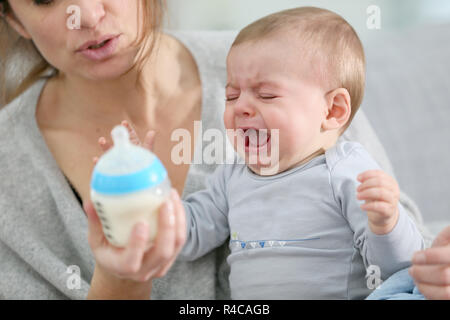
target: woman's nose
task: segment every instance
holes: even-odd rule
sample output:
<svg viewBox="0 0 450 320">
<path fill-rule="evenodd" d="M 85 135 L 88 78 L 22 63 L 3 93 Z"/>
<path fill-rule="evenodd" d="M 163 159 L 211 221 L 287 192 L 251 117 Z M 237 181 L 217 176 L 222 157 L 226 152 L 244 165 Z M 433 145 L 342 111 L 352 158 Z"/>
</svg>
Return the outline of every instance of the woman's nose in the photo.
<svg viewBox="0 0 450 320">
<path fill-rule="evenodd" d="M 80 6 L 81 14 L 81 28 L 90 28 L 88 29 L 96 28 L 102 20 L 105 15 L 104 0 L 79 0 L 78 5 Z"/>
</svg>

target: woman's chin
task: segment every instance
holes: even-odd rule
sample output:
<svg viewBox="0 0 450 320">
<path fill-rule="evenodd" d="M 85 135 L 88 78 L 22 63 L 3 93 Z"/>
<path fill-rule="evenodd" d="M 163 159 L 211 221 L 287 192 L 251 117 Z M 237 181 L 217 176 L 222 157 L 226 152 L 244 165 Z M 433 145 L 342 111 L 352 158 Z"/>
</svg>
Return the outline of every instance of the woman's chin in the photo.
<svg viewBox="0 0 450 320">
<path fill-rule="evenodd" d="M 128 73 L 134 68 L 135 64 L 132 60 L 117 57 L 108 60 L 94 63 L 86 63 L 76 71 L 78 75 L 84 78 L 88 79 L 92 81 L 102 81 L 115 80 Z"/>
<path fill-rule="evenodd" d="M 129 72 L 132 68 L 128 67 L 129 68 L 121 68 L 106 66 L 98 66 L 89 70 L 85 73 L 86 77 L 87 78 L 93 81 L 103 81 L 114 80 L 118 79 L 122 76 Z"/>
</svg>

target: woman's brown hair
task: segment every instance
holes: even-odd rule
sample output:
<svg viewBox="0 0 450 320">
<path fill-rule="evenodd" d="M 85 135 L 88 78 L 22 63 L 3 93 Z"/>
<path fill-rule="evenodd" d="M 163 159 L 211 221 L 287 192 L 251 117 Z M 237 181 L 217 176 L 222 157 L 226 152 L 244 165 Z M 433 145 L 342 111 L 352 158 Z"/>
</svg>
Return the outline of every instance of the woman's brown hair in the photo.
<svg viewBox="0 0 450 320">
<path fill-rule="evenodd" d="M 0 8 L 1 12 L 0 25 L 0 109 L 21 94 L 47 72 L 58 73 L 41 55 L 31 40 L 28 40 L 21 37 L 9 26 L 4 16 L 10 13 L 11 9 L 7 0 L 0 0 Z M 164 15 L 165 5 L 166 0 L 141 0 L 143 12 L 142 30 L 136 40 L 135 45 L 141 48 L 138 57 L 138 65 L 137 67 L 140 73 L 145 61 L 151 54 L 155 46 Z M 147 46 L 142 45 L 149 39 L 151 44 Z M 18 58 L 25 63 L 17 64 Z M 18 70 L 19 67 L 26 70 Z"/>
</svg>

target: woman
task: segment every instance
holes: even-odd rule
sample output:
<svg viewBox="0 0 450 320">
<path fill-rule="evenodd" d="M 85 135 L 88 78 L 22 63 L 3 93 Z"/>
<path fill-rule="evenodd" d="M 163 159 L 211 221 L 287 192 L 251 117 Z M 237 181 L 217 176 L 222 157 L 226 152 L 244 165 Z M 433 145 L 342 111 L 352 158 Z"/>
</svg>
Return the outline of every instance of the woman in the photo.
<svg viewBox="0 0 450 320">
<path fill-rule="evenodd" d="M 438 234 L 431 247 L 429 248 L 415 253 L 412 260 L 412 266 L 409 270 L 409 273 L 413 279 L 419 291 L 428 299 L 450 300 L 450 226 L 447 226 Z"/>
<path fill-rule="evenodd" d="M 226 245 L 192 263 L 173 262 L 183 242 L 184 221 L 169 204 L 161 209 L 158 239 L 152 250 L 144 253 L 143 246 L 146 235 L 139 232 L 138 225 L 126 249 L 119 250 L 107 245 L 89 199 L 89 182 L 93 167 L 92 158 L 100 153 L 97 143 L 98 136 L 108 137 L 112 127 L 125 119 L 134 127 L 140 140 L 153 144 L 153 149 L 166 166 L 174 188 L 184 196 L 203 187 L 206 175 L 214 170 L 215 165 L 197 164 L 175 165 L 170 159 L 172 148 L 178 142 L 170 141 L 173 130 L 181 128 L 194 135 L 194 121 L 201 120 L 203 129 L 216 128 L 223 130 L 222 118 L 224 103 L 225 57 L 233 35 L 217 33 L 182 34 L 168 35 L 160 31 L 162 0 L 76 0 L 68 2 L 63 0 L 2 0 L 4 20 L 27 42 L 34 44 L 43 62 L 19 88 L 19 96 L 0 112 L 0 133 L 2 137 L 0 150 L 0 209 L 0 242 L 1 268 L 0 295 L 6 298 L 32 299 L 37 298 L 150 298 L 176 298 L 199 299 L 228 298 L 226 254 Z M 387 172 L 392 173 L 383 149 L 361 111 L 344 137 L 362 142 Z M 80 6 L 81 12 L 80 28 L 72 30 L 66 27 L 68 4 Z M 420 218 L 419 213 L 403 193 L 400 200 L 414 218 Z M 190 140 L 194 158 L 202 152 L 201 137 Z M 146 134 L 150 129 L 158 133 L 154 140 Z M 39 78 L 50 66 L 56 71 Z M 83 215 L 82 202 L 88 218 Z"/>
</svg>

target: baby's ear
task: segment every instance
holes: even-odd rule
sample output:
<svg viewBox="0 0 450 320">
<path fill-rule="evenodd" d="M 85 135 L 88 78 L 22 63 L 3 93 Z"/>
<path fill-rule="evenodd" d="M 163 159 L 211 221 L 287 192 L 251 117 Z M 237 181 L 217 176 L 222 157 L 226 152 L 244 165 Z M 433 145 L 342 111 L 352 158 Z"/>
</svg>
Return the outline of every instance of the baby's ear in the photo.
<svg viewBox="0 0 450 320">
<path fill-rule="evenodd" d="M 5 13 L 4 17 L 9 25 L 21 36 L 26 39 L 31 39 L 31 36 L 26 29 L 12 11 L 8 11 L 10 12 Z"/>
<path fill-rule="evenodd" d="M 351 113 L 351 99 L 348 90 L 344 88 L 339 88 L 327 93 L 326 98 L 326 103 L 325 118 L 322 123 L 322 128 L 324 131 L 331 130 L 339 129 L 345 126 L 350 117 Z"/>
</svg>

